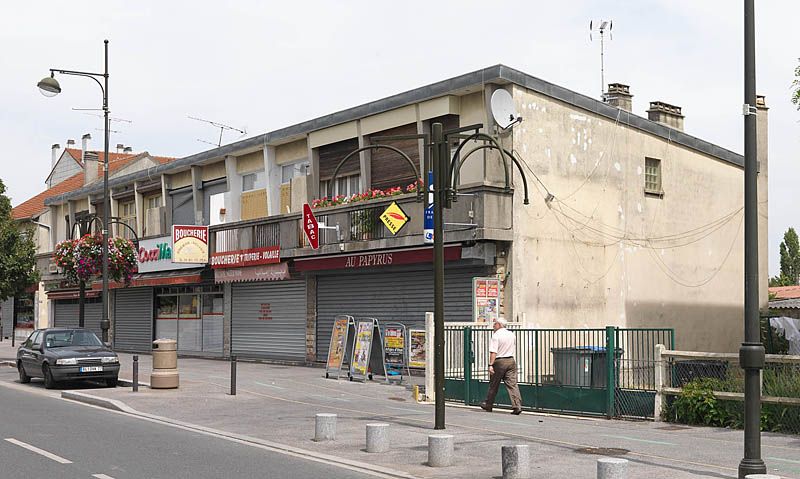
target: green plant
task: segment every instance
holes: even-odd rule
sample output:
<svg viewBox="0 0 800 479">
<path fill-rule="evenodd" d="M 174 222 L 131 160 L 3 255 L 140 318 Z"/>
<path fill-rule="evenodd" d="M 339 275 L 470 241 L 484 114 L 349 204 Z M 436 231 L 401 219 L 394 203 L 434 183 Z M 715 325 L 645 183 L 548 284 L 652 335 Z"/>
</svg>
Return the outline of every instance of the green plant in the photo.
<svg viewBox="0 0 800 479">
<path fill-rule="evenodd" d="M 696 425 L 725 426 L 725 415 L 713 393 L 714 389 L 719 391 L 720 381 L 712 378 L 698 378 L 686 384 L 679 395 L 672 403 L 669 416 L 678 422 Z"/>
</svg>

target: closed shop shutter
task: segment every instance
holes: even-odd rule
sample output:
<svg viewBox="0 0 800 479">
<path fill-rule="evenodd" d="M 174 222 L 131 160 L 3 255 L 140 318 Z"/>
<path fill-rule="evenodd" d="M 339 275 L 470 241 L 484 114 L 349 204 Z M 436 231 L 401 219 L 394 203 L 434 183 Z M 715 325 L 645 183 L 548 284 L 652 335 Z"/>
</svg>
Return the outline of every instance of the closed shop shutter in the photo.
<svg viewBox="0 0 800 479">
<path fill-rule="evenodd" d="M 58 300 L 54 302 L 54 327 L 59 328 L 77 328 L 79 324 L 79 306 L 77 298 L 68 300 Z M 84 320 L 84 327 L 93 331 L 100 338 L 102 338 L 102 332 L 100 326 L 102 311 L 102 302 L 100 298 L 85 299 Z"/>
<path fill-rule="evenodd" d="M 114 325 L 114 349 L 138 352 L 146 352 L 152 350 L 153 300 L 153 288 L 127 288 L 115 290 Z"/>
<path fill-rule="evenodd" d="M 2 327 L 2 334 L 3 338 L 10 339 L 12 334 L 13 326 L 14 302 L 13 296 L 0 304 L 0 319 Z"/>
<path fill-rule="evenodd" d="M 232 353 L 238 356 L 301 361 L 305 360 L 306 318 L 306 297 L 305 280 L 236 284 L 232 285 Z"/>
<path fill-rule="evenodd" d="M 434 309 L 433 270 L 427 270 L 324 275 L 317 276 L 316 360 L 323 361 L 327 355 L 332 327 L 336 315 L 346 314 L 356 317 L 375 317 L 382 324 L 389 322 L 400 322 L 409 327 L 424 328 L 425 313 Z M 445 321 L 467 322 L 472 320 L 472 277 L 485 276 L 488 271 L 483 267 L 454 268 L 449 265 L 445 275 Z"/>
</svg>

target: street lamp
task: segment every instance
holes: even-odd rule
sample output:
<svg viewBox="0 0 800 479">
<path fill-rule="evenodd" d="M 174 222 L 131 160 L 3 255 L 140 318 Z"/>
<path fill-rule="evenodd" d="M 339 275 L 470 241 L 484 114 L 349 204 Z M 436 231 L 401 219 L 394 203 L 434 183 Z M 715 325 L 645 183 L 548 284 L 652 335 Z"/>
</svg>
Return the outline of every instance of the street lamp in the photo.
<svg viewBox="0 0 800 479">
<path fill-rule="evenodd" d="M 101 325 L 103 342 L 108 342 L 110 323 L 108 319 L 108 246 L 109 235 L 108 231 L 110 206 L 109 202 L 108 179 L 109 145 L 109 133 L 108 82 L 109 75 L 108 70 L 108 40 L 104 40 L 104 73 L 98 73 L 59 69 L 50 69 L 50 76 L 42 79 L 37 85 L 43 95 L 47 97 L 53 97 L 61 92 L 61 86 L 55 78 L 56 73 L 67 75 L 81 76 L 91 78 L 100 86 L 103 96 L 102 109 L 104 113 L 104 150 L 103 173 L 103 195 L 102 250 L 103 263 L 102 272 L 102 316 Z"/>
</svg>

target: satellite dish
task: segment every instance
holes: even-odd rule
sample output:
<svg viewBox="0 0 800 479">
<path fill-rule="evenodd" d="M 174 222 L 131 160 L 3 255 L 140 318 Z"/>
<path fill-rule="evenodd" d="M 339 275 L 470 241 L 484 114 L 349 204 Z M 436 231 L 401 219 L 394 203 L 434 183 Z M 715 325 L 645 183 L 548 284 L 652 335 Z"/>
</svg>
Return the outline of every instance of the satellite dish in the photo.
<svg viewBox="0 0 800 479">
<path fill-rule="evenodd" d="M 509 128 L 519 121 L 520 117 L 518 115 L 515 108 L 512 96 L 507 90 L 501 88 L 494 91 L 491 97 L 491 108 L 493 117 L 498 125 L 504 130 Z"/>
</svg>

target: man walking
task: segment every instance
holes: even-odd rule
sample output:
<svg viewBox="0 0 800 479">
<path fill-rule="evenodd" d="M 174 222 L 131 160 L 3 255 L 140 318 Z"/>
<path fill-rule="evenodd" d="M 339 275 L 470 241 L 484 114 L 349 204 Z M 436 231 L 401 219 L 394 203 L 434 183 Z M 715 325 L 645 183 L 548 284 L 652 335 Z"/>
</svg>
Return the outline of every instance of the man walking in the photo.
<svg viewBox="0 0 800 479">
<path fill-rule="evenodd" d="M 507 329 L 507 320 L 498 317 L 493 324 L 494 332 L 491 337 L 489 349 L 489 364 L 490 382 L 486 400 L 480 404 L 481 408 L 491 413 L 501 380 L 505 383 L 513 407 L 512 414 L 519 415 L 522 411 L 522 404 L 520 392 L 517 383 L 517 369 L 515 360 L 516 342 L 515 334 Z"/>
</svg>

